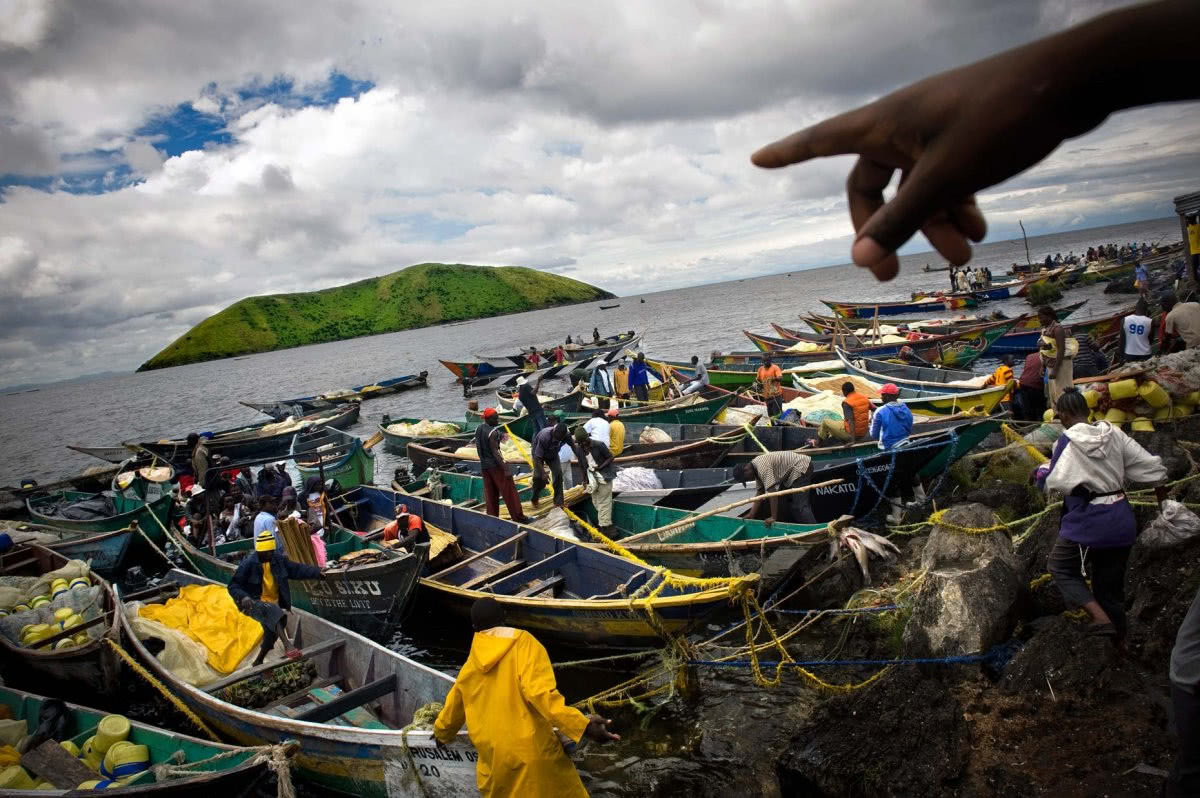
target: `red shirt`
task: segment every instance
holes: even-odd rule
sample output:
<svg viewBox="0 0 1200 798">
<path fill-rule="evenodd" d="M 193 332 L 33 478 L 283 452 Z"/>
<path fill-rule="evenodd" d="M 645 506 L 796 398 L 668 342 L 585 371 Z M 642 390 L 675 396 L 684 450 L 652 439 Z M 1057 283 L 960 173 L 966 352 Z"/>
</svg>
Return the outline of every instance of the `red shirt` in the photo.
<svg viewBox="0 0 1200 798">
<path fill-rule="evenodd" d="M 1026 357 L 1019 381 L 1019 386 L 1023 388 L 1029 388 L 1039 390 L 1043 389 L 1043 366 L 1040 355 L 1035 352 Z"/>
<path fill-rule="evenodd" d="M 399 539 L 399 519 L 395 519 L 384 527 L 383 541 L 387 542 Z M 407 531 L 411 532 L 420 530 L 422 526 L 422 521 L 420 517 L 409 513 L 407 524 Z"/>
</svg>

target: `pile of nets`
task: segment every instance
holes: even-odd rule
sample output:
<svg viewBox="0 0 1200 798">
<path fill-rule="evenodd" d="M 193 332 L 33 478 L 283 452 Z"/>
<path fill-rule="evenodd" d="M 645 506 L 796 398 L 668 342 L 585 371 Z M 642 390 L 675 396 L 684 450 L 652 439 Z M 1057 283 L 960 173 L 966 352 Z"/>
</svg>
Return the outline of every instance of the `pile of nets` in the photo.
<svg viewBox="0 0 1200 798">
<path fill-rule="evenodd" d="M 528 444 L 522 446 L 513 441 L 511 437 L 505 436 L 500 444 L 501 454 L 506 462 L 525 463 L 525 452 L 528 448 Z M 478 461 L 478 452 L 473 442 L 455 449 L 455 455 Z"/>
<path fill-rule="evenodd" d="M 841 406 L 843 398 L 840 393 L 835 394 L 827 389 L 811 396 L 798 398 L 783 405 L 783 411 L 795 410 L 805 422 L 817 424 L 826 420 L 839 421 L 843 419 Z"/>
<path fill-rule="evenodd" d="M 653 469 L 641 467 L 630 467 L 619 469 L 613 482 L 613 490 L 619 492 L 653 490 L 659 490 L 664 487 Z"/>
<path fill-rule="evenodd" d="M 398 422 L 387 425 L 385 429 L 390 433 L 412 437 L 436 437 L 460 434 L 464 430 L 460 426 L 449 422 L 435 421 L 427 419 L 423 419 L 415 423 Z"/>
<path fill-rule="evenodd" d="M 719 423 L 733 425 L 754 424 L 766 417 L 767 409 L 765 405 L 750 405 L 738 408 L 728 407 L 718 416 Z"/>
</svg>

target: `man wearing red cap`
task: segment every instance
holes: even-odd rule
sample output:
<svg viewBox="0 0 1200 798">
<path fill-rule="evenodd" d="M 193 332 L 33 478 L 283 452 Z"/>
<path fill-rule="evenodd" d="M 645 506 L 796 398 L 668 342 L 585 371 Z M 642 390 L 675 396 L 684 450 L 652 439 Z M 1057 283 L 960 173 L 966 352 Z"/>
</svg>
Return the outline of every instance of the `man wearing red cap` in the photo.
<svg viewBox="0 0 1200 798">
<path fill-rule="evenodd" d="M 383 541 L 387 543 L 393 541 L 399 541 L 399 546 L 411 552 L 417 543 L 428 543 L 430 539 L 427 531 L 420 516 L 410 513 L 406 504 L 401 503 L 395 506 L 395 519 L 383 527 Z M 405 532 L 401 537 L 401 530 Z"/>
<path fill-rule="evenodd" d="M 623 451 L 626 432 L 623 423 L 618 419 L 619 415 L 619 410 L 614 407 L 607 410 L 607 417 L 609 421 L 610 435 L 610 440 L 609 444 L 611 453 L 615 457 L 620 455 Z"/>
<path fill-rule="evenodd" d="M 483 412 L 483 423 L 476 429 L 474 440 L 480 463 L 484 486 L 486 508 L 489 515 L 499 517 L 499 497 L 503 496 L 510 518 L 517 523 L 529 523 L 524 514 L 512 476 L 508 473 L 500 448 L 501 432 L 498 428 L 499 418 L 495 407 L 488 407 Z"/>
<path fill-rule="evenodd" d="M 870 437 L 878 441 L 881 449 L 888 450 L 895 448 L 908 438 L 912 431 L 913 417 L 910 409 L 898 401 L 899 389 L 894 383 L 887 383 L 879 389 L 882 406 L 873 414 L 870 430 Z M 902 502 L 911 500 L 914 490 L 913 477 L 902 474 L 893 474 L 892 484 L 898 488 Z M 891 509 L 888 518 L 889 523 L 898 524 L 902 519 L 903 504 L 891 498 Z"/>
</svg>

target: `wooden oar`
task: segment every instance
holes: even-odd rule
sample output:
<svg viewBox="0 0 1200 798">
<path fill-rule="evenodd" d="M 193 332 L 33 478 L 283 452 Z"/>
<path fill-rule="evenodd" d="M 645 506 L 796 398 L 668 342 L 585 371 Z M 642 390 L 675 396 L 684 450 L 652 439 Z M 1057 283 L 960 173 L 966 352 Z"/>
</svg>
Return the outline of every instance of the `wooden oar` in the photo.
<svg viewBox="0 0 1200 798">
<path fill-rule="evenodd" d="M 363 447 L 365 450 L 369 450 L 383 441 L 384 437 L 382 431 L 378 431 L 363 443 Z"/>
</svg>

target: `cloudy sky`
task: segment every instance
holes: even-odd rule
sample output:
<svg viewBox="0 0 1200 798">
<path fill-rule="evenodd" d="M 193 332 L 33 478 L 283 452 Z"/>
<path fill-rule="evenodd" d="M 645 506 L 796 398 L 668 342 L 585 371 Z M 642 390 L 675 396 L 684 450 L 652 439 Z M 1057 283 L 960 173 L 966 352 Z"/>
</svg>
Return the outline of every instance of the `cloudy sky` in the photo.
<svg viewBox="0 0 1200 798">
<path fill-rule="evenodd" d="M 425 261 L 528 265 L 577 277 L 623 294 L 848 261 L 850 227 L 841 191 L 849 162 L 838 158 L 773 173 L 751 168 L 748 154 L 765 142 L 928 74 L 1051 33 L 1115 4 L 1065 0 L 798 0 L 791 2 L 712 0 L 590 3 L 327 0 L 321 3 L 128 0 L 0 0 L 0 385 L 135 367 L 192 325 L 245 295 L 323 288 Z M 1118 114 L 1098 131 L 1065 145 L 1042 165 L 982 197 L 994 239 L 1012 237 L 1019 216 L 1034 233 L 1170 215 L 1172 195 L 1196 188 L 1200 155 L 1195 105 L 1174 105 Z"/>
</svg>

